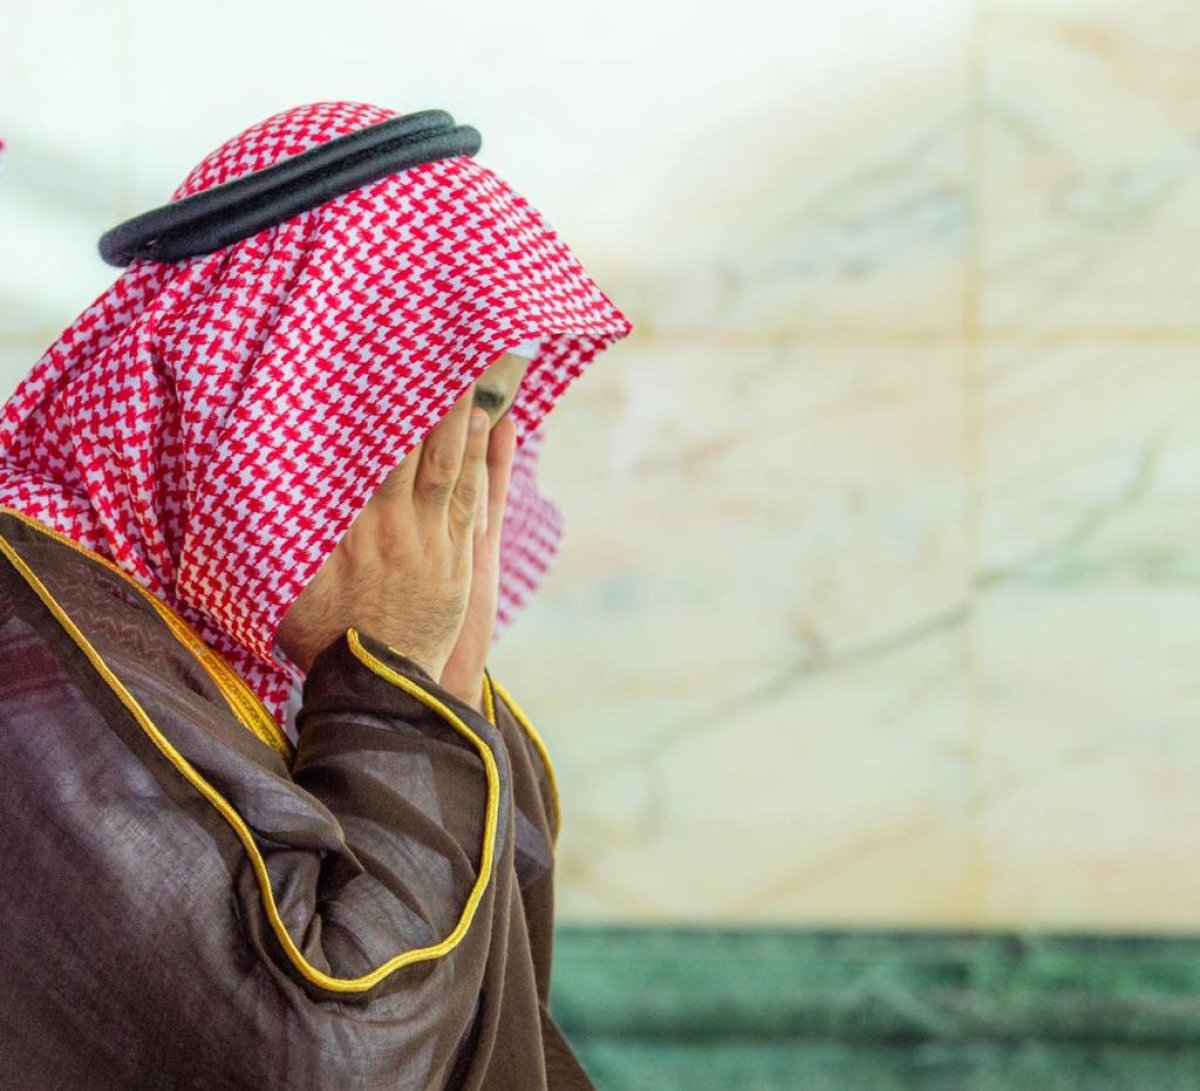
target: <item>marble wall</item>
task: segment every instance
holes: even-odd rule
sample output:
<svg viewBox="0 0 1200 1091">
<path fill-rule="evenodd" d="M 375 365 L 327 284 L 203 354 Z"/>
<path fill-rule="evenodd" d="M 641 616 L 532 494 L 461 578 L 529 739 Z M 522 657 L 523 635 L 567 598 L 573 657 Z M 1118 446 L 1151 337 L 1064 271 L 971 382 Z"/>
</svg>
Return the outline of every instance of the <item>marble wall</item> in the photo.
<svg viewBox="0 0 1200 1091">
<path fill-rule="evenodd" d="M 112 279 L 93 243 L 116 220 L 162 201 L 200 154 L 250 122 L 293 103 L 342 96 L 413 109 L 442 105 L 486 134 L 482 158 L 540 207 L 638 329 L 581 379 L 547 422 L 542 479 L 567 516 L 566 548 L 536 601 L 496 648 L 492 665 L 539 727 L 556 761 L 565 806 L 558 908 L 562 919 L 1190 931 L 1200 918 L 1200 743 L 1186 733 L 1200 725 L 1199 372 L 1200 320 L 1200 19 L 1189 0 L 914 0 L 910 4 L 752 0 L 737 5 L 609 2 L 601 12 L 540 0 L 428 10 L 349 0 L 336 16 L 312 0 L 251 6 L 124 0 L 100 7 L 75 0 L 5 13 L 15 51 L 0 71 L 0 132 L 12 146 L 0 189 L 0 375 L 8 390 L 45 344 Z"/>
</svg>

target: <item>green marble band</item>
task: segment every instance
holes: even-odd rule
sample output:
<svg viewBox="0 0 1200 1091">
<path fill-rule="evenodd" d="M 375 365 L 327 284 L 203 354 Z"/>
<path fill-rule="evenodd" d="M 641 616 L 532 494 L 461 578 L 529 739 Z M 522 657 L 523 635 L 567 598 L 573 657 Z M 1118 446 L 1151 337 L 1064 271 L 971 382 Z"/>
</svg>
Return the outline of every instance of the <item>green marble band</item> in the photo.
<svg viewBox="0 0 1200 1091">
<path fill-rule="evenodd" d="M 602 1090 L 632 1088 L 926 1088 L 1200 1088 L 1200 937 L 908 932 L 845 932 L 766 929 L 563 927 L 557 931 L 551 1007 Z"/>
</svg>

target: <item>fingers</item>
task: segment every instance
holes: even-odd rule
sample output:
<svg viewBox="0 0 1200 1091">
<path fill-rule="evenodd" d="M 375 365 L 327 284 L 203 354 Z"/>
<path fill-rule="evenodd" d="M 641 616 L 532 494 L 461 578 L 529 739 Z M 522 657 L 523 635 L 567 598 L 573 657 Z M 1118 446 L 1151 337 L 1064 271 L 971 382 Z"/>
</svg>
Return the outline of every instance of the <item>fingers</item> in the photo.
<svg viewBox="0 0 1200 1091">
<path fill-rule="evenodd" d="M 490 418 L 484 410 L 473 407 L 474 389 L 471 385 L 449 411 L 409 453 L 387 480 L 388 490 L 410 492 L 414 503 L 428 512 L 439 513 L 458 534 L 482 536 L 503 518 L 510 470 L 515 450 L 516 426 L 507 416 L 490 429 Z M 478 432 L 469 428 L 474 418 L 480 425 Z"/>
<path fill-rule="evenodd" d="M 473 384 L 443 418 L 431 429 L 422 442 L 419 458 L 413 459 L 411 453 L 407 461 L 416 463 L 413 485 L 414 500 L 444 512 L 454 494 L 462 465 L 467 439 L 467 427 L 472 405 L 474 389 Z"/>
<path fill-rule="evenodd" d="M 492 430 L 487 459 L 488 464 L 486 514 L 486 527 L 494 527 L 498 537 L 504 514 L 516 446 L 516 425 L 507 414 L 499 420 Z"/>
<path fill-rule="evenodd" d="M 475 519 L 474 532 L 477 539 L 484 539 L 494 527 L 498 534 L 505 510 L 508 487 L 515 448 L 516 428 L 510 417 L 504 416 L 491 428 L 487 453 L 487 471 L 483 478 L 483 486 Z"/>
<path fill-rule="evenodd" d="M 489 506 L 488 501 L 490 485 L 489 477 L 485 473 L 482 477 L 482 485 L 478 499 L 474 522 L 474 533 L 477 540 L 486 538 L 489 520 Z"/>
<path fill-rule="evenodd" d="M 449 521 L 465 538 L 471 532 L 486 484 L 486 462 L 489 434 L 489 417 L 485 410 L 476 408 L 469 413 L 469 428 L 458 477 L 449 511 Z"/>
</svg>

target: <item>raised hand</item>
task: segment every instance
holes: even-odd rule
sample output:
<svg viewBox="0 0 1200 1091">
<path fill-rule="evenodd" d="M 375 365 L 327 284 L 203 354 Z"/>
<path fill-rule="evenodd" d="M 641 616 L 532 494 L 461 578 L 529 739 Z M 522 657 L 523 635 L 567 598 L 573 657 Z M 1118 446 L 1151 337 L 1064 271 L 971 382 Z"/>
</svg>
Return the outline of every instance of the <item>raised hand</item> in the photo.
<svg viewBox="0 0 1200 1091">
<path fill-rule="evenodd" d="M 332 553 L 283 618 L 276 635 L 283 650 L 306 673 L 318 653 L 352 627 L 394 648 L 421 666 L 435 680 L 439 680 L 462 629 L 472 586 L 475 521 L 487 491 L 488 416 L 483 409 L 472 409 L 473 385 L 402 461 L 370 499 Z"/>
</svg>

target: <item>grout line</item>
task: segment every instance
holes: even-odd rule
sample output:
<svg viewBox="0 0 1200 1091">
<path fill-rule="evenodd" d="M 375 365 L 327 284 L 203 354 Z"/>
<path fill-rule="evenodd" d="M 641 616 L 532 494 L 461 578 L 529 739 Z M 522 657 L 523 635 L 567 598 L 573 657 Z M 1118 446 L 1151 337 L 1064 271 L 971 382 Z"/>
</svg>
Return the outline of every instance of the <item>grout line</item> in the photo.
<svg viewBox="0 0 1200 1091">
<path fill-rule="evenodd" d="M 988 861 L 983 823 L 984 806 L 985 718 L 981 697 L 980 659 L 979 574 L 982 562 L 982 449 L 983 345 L 982 335 L 983 275 L 983 211 L 985 170 L 984 127 L 985 96 L 982 42 L 986 0 L 975 0 L 968 36 L 966 171 L 970 213 L 966 242 L 963 313 L 965 381 L 964 386 L 964 465 L 967 493 L 964 522 L 967 565 L 967 612 L 962 632 L 966 698 L 966 751 L 970 765 L 967 775 L 968 799 L 965 818 L 969 859 L 966 892 L 969 925 L 984 927 L 986 914 Z"/>
</svg>

